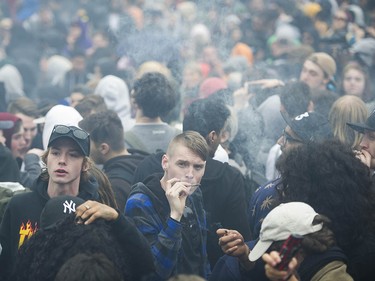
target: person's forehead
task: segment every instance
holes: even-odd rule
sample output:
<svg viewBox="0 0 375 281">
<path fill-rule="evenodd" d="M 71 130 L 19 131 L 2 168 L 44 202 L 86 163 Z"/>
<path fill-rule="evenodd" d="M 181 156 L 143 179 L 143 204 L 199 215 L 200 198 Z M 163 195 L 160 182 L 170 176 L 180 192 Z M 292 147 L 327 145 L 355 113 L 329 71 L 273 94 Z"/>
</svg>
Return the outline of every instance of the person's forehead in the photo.
<svg viewBox="0 0 375 281">
<path fill-rule="evenodd" d="M 347 18 L 347 16 L 345 12 L 344 11 L 338 10 L 337 12 L 336 10 L 335 16 L 343 17 Z"/>
<path fill-rule="evenodd" d="M 315 63 L 309 60 L 306 60 L 304 63 L 304 68 L 310 71 L 314 71 L 318 73 L 322 74 L 324 73 L 322 69 Z"/>
<path fill-rule="evenodd" d="M 15 113 L 15 115 L 21 119 L 23 123 L 24 127 L 25 125 L 26 124 L 30 125 L 30 123 L 36 126 L 37 125 L 33 123 L 34 118 L 35 119 L 33 116 L 29 116 L 19 112 L 20 113 Z"/>
<path fill-rule="evenodd" d="M 364 74 L 360 71 L 357 69 L 352 68 L 350 69 L 347 71 L 346 70 L 345 77 L 350 76 L 359 76 L 364 77 Z"/>
<path fill-rule="evenodd" d="M 62 137 L 53 141 L 50 146 L 52 148 L 63 148 L 63 147 L 72 149 L 77 150 L 75 149 L 80 150 L 80 149 L 76 142 L 70 138 L 66 137 Z"/>
<path fill-rule="evenodd" d="M 173 151 L 171 157 L 174 161 L 186 161 L 188 162 L 192 160 L 193 157 L 195 162 L 200 162 L 204 163 L 205 161 L 195 152 L 191 149 L 182 144 L 178 143 L 174 146 Z"/>
</svg>

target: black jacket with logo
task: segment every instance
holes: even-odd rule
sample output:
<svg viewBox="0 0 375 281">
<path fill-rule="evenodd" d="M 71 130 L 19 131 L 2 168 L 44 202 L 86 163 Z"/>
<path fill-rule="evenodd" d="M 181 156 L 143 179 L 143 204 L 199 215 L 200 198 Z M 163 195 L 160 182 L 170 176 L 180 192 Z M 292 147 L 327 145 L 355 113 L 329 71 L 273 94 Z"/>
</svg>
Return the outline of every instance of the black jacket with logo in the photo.
<svg viewBox="0 0 375 281">
<path fill-rule="evenodd" d="M 47 192 L 48 182 L 42 180 L 40 176 L 34 183 L 33 191 L 31 192 L 15 195 L 10 201 L 6 209 L 0 229 L 0 242 L 2 247 L 2 251 L 0 257 L 0 280 L 5 280 L 10 272 L 14 263 L 17 253 L 19 247 L 38 230 L 40 221 L 40 215 L 46 203 L 50 198 Z M 85 200 L 98 200 L 98 182 L 93 178 L 92 181 L 80 184 L 79 197 Z"/>
</svg>

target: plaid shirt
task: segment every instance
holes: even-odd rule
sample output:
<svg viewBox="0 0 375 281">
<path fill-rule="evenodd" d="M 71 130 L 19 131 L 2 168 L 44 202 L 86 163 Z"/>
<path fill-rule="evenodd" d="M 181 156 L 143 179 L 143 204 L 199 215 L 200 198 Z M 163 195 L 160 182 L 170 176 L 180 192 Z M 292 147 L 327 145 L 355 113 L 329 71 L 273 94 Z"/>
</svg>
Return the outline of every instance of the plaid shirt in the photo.
<svg viewBox="0 0 375 281">
<path fill-rule="evenodd" d="M 179 256 L 183 255 L 182 246 L 182 236 L 183 226 L 181 222 L 176 221 L 169 217 L 170 210 L 168 202 L 163 202 L 165 200 L 156 200 L 159 203 L 165 203 L 158 206 L 153 199 L 151 201 L 151 196 L 141 189 L 148 190 L 146 186 L 141 183 L 137 183 L 138 188 L 134 189 L 127 201 L 125 209 L 125 214 L 133 219 L 137 227 L 144 235 L 148 240 L 151 246 L 151 250 L 154 256 L 157 280 L 165 280 L 174 275 L 179 273 L 178 268 Z M 197 223 L 200 231 L 201 243 L 201 253 L 203 260 L 203 273 L 195 273 L 205 278 L 209 278 L 210 270 L 206 252 L 206 240 L 207 234 L 205 213 L 203 209 L 201 192 L 199 188 L 194 194 L 188 197 L 190 201 L 193 210 L 197 215 Z"/>
</svg>

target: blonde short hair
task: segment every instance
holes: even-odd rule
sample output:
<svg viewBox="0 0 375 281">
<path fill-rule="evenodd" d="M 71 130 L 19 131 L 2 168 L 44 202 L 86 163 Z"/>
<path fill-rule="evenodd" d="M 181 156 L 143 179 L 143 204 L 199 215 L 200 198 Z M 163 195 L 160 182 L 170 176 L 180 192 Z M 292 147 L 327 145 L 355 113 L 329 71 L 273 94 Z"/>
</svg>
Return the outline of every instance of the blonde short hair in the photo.
<svg viewBox="0 0 375 281">
<path fill-rule="evenodd" d="M 329 113 L 329 119 L 332 127 L 333 133 L 335 138 L 344 144 L 346 144 L 353 148 L 357 148 L 361 142 L 362 136 L 361 134 L 351 129 L 346 123 L 348 122 L 359 123 L 363 123 L 366 121 L 368 113 L 367 108 L 365 104 L 362 99 L 356 96 L 350 95 L 345 95 L 336 100 L 333 104 Z"/>
</svg>

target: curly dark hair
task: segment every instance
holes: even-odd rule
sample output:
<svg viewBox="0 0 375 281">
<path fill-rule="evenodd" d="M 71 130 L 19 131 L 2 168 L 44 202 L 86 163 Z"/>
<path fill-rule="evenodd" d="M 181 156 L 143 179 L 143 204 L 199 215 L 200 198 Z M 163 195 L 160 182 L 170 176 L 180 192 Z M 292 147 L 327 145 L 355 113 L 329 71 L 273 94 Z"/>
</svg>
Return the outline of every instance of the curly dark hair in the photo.
<svg viewBox="0 0 375 281">
<path fill-rule="evenodd" d="M 375 227 L 375 195 L 369 169 L 356 157 L 350 148 L 336 141 L 328 141 L 321 143 L 310 143 L 291 150 L 281 156 L 276 166 L 281 174 L 284 188 L 282 202 L 299 201 L 309 204 L 320 214 L 327 216 L 332 222 L 332 229 L 335 235 L 338 246 L 349 256 L 356 246 L 363 242 L 367 233 L 374 233 Z"/>
<path fill-rule="evenodd" d="M 175 89 L 169 81 L 163 74 L 156 72 L 148 72 L 150 73 L 145 73 L 142 77 L 135 81 L 133 89 L 134 90 L 133 96 L 136 104 L 142 109 L 144 116 L 151 118 L 162 117 L 166 116 L 175 106 L 177 102 L 177 94 Z"/>
<path fill-rule="evenodd" d="M 89 254 L 100 253 L 104 255 L 113 262 L 118 271 L 122 274 L 124 280 L 135 280 L 132 274 L 131 263 L 131 257 L 128 256 L 121 245 L 115 237 L 111 234 L 110 227 L 104 220 L 99 220 L 89 225 L 79 224 L 75 224 L 75 215 L 72 214 L 52 228 L 47 230 L 41 229 L 28 240 L 20 249 L 18 255 L 14 272 L 9 280 L 36 280 L 41 281 L 46 280 L 54 280 L 59 270 L 66 261 L 80 253 Z"/>
<path fill-rule="evenodd" d="M 319 253 L 323 253 L 336 244 L 335 240 L 335 236 L 330 228 L 331 222 L 328 218 L 322 215 L 317 215 L 313 221 L 313 225 L 316 225 L 322 223 L 324 227 L 319 231 L 315 232 L 305 235 L 302 241 L 302 247 L 304 255 L 310 255 Z"/>
<path fill-rule="evenodd" d="M 94 254 L 90 255 L 84 254 L 77 254 L 77 255 L 69 259 L 61 268 L 57 274 L 55 281 L 93 281 L 97 280 L 104 281 L 124 281 L 124 280 L 114 265 L 105 255 L 101 254 Z"/>
</svg>

